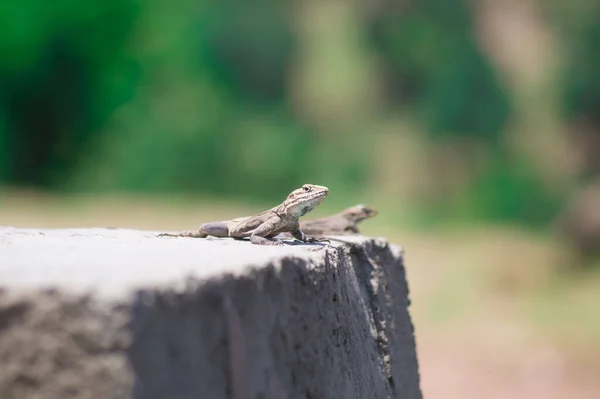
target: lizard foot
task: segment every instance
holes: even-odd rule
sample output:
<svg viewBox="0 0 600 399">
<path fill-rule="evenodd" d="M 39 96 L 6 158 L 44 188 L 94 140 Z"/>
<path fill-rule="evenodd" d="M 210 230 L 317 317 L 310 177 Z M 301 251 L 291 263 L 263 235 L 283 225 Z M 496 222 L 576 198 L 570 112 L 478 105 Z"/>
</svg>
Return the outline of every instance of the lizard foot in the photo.
<svg viewBox="0 0 600 399">
<path fill-rule="evenodd" d="M 311 243 L 316 243 L 325 242 L 329 244 L 331 243 L 330 240 L 323 237 L 309 237 L 306 242 Z"/>
</svg>

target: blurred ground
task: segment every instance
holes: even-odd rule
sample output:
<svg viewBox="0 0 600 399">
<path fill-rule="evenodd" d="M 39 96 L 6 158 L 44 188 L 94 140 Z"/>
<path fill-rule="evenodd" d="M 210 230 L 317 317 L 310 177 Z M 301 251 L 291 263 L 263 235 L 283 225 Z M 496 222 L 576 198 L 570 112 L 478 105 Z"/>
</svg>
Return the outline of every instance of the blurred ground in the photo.
<svg viewBox="0 0 600 399">
<path fill-rule="evenodd" d="M 365 234 L 385 237 L 405 248 L 412 303 L 411 311 L 415 325 L 424 396 L 428 399 L 445 398 L 597 398 L 600 388 L 600 315 L 597 308 L 600 298 L 600 270 L 593 269 L 583 276 L 564 273 L 556 265 L 563 262 L 563 247 L 553 239 L 516 228 L 465 226 L 424 231 L 400 224 L 397 217 L 386 218 L 386 209 L 375 220 L 365 222 L 361 228 Z M 205 221 L 249 214 L 261 210 L 270 204 L 243 205 L 236 202 L 175 198 L 145 200 L 131 197 L 53 197 L 32 193 L 0 194 L 0 224 L 22 227 L 54 228 L 91 226 L 98 227 L 123 227 L 161 230 L 190 229 Z M 314 217 L 336 210 L 329 205 L 314 212 Z"/>
</svg>

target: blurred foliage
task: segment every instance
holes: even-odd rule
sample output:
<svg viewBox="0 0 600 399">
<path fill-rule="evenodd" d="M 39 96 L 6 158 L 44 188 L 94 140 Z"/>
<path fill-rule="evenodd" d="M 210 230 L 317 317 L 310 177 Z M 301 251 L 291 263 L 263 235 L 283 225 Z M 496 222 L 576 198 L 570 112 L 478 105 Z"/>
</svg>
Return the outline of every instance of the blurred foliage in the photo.
<svg viewBox="0 0 600 399">
<path fill-rule="evenodd" d="M 382 12 L 372 24 L 374 42 L 387 65 L 388 104 L 396 106 L 414 106 L 421 115 L 422 122 L 433 136 L 470 136 L 492 144 L 497 143 L 509 115 L 509 100 L 499 83 L 489 63 L 480 52 L 473 36 L 472 14 L 463 1 L 428 0 L 419 2 L 398 12 Z"/>
<path fill-rule="evenodd" d="M 124 46 L 140 8 L 134 0 L 110 0 L 88 4 L 67 0 L 54 3 L 39 1 L 25 1 L 7 0 L 0 3 L 0 92 L 0 101 L 2 120 L 2 169 L 0 177 L 6 182 L 50 187 L 62 180 L 77 164 L 81 148 L 89 137 L 100 133 L 112 112 L 131 98 L 138 78 L 138 67 L 127 55 Z"/>
<path fill-rule="evenodd" d="M 580 177 L 583 182 L 592 180 L 600 174 L 600 77 L 598 73 L 600 69 L 600 3 L 593 1 L 578 2 L 565 10 L 565 5 L 557 4 L 550 8 L 553 19 L 557 24 L 563 36 L 565 51 L 565 66 L 561 76 L 561 101 L 563 118 L 571 124 L 571 134 L 578 142 L 583 159 Z"/>
<path fill-rule="evenodd" d="M 246 3 L 204 0 L 171 2 L 123 0 L 60 1 L 55 2 L 3 0 L 0 11 L 0 183 L 58 190 L 174 192 L 240 196 L 279 200 L 283 191 L 310 180 L 331 186 L 341 193 L 358 193 L 370 188 L 378 155 L 372 150 L 377 131 L 395 114 L 411 115 L 434 148 L 439 143 L 468 140 L 478 144 L 464 147 L 462 155 L 474 169 L 458 201 L 448 201 L 442 213 L 465 215 L 464 208 L 477 217 L 545 225 L 559 210 L 562 196 L 548 189 L 535 168 L 505 144 L 514 107 L 510 90 L 500 82 L 496 66 L 481 49 L 475 28 L 477 16 L 473 3 L 463 0 L 380 1 L 373 7 L 360 2 L 352 3 L 357 17 L 347 19 L 352 32 L 364 33 L 356 42 L 341 33 L 322 40 L 351 54 L 366 54 L 377 60 L 376 76 L 344 74 L 342 61 L 319 77 L 323 82 L 336 80 L 362 109 L 365 87 L 376 85 L 381 89 L 375 106 L 364 103 L 366 121 L 348 116 L 348 124 L 339 124 L 339 115 L 317 122 L 306 109 L 336 110 L 343 98 L 330 97 L 315 84 L 311 96 L 298 100 L 296 83 L 311 41 L 305 40 L 315 15 L 299 12 L 310 5 L 296 1 L 258 0 Z M 585 112 L 597 125 L 600 85 L 597 45 L 600 34 L 597 5 L 592 11 L 584 0 L 570 7 L 558 29 L 569 53 L 561 83 L 566 122 Z M 543 3 L 550 19 L 561 17 L 563 4 L 547 1 Z M 482 153 L 490 155 L 485 163 L 477 162 Z M 304 17 L 308 31 L 299 30 Z M 440 180 L 447 171 L 438 170 Z"/>
<path fill-rule="evenodd" d="M 528 163 L 523 160 L 517 159 L 511 160 L 503 157 L 491 163 L 479 179 L 474 179 L 466 197 L 467 215 L 479 219 L 488 219 L 496 221 L 521 221 L 531 226 L 542 227 L 558 213 L 562 198 L 553 193 L 545 187 L 539 177 Z"/>
</svg>

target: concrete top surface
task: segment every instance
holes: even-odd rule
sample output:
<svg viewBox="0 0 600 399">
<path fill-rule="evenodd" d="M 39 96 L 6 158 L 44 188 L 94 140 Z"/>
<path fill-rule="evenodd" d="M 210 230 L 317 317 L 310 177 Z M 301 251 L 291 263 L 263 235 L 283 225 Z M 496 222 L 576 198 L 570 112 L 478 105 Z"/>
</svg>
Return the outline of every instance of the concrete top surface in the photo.
<svg viewBox="0 0 600 399">
<path fill-rule="evenodd" d="M 50 230 L 42 229 L 28 229 L 0 226 L 0 286 L 12 289 L 34 289 L 57 288 L 113 296 L 126 295 L 141 287 L 171 286 L 184 282 L 186 277 L 202 279 L 226 273 L 243 274 L 250 268 L 287 256 L 300 257 L 309 260 L 323 252 L 319 249 L 325 244 L 311 244 L 276 246 L 262 246 L 239 240 L 210 238 L 205 239 L 189 238 L 155 237 L 158 232 L 127 229 L 87 228 Z M 361 242 L 365 237 L 344 237 L 345 241 Z"/>
</svg>

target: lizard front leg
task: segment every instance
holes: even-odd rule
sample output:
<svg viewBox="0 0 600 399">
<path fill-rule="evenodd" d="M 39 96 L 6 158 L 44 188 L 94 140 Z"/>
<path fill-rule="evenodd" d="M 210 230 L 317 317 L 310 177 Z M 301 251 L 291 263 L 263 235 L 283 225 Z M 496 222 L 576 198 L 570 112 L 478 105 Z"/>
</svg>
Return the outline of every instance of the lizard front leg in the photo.
<svg viewBox="0 0 600 399">
<path fill-rule="evenodd" d="M 250 237 L 251 243 L 258 245 L 266 245 L 281 246 L 284 244 L 279 241 L 273 240 L 266 237 L 271 234 L 275 229 L 274 225 L 270 223 L 263 223 L 257 228 L 253 232 Z"/>
<path fill-rule="evenodd" d="M 309 237 L 304 234 L 300 229 L 298 229 L 295 231 L 290 232 L 293 237 L 300 241 L 308 243 L 322 242 L 325 241 L 329 242 L 329 240 L 317 238 Z"/>
<path fill-rule="evenodd" d="M 353 225 L 353 226 L 348 227 L 346 230 L 347 234 L 349 232 L 356 234 L 360 234 L 360 232 L 357 227 Z"/>
</svg>

